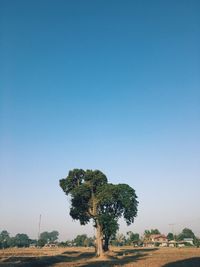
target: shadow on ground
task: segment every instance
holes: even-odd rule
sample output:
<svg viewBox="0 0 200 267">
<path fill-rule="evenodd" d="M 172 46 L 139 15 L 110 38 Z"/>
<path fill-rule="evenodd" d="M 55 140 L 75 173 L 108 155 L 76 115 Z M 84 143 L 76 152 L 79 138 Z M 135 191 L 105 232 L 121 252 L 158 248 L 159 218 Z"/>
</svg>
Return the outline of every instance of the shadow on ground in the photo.
<svg viewBox="0 0 200 267">
<path fill-rule="evenodd" d="M 174 262 L 163 265 L 162 267 L 200 267 L 200 257 L 195 257 L 187 259 Z"/>
<path fill-rule="evenodd" d="M 122 249 L 118 252 L 113 253 L 115 254 L 114 256 L 110 256 L 109 259 L 102 260 L 100 259 L 88 262 L 85 264 L 80 265 L 83 267 L 89 266 L 87 267 L 108 267 L 113 266 L 126 264 L 130 263 L 134 263 L 147 256 L 149 252 L 157 250 L 157 248 L 150 248 L 146 249 L 136 249 L 138 250 L 132 249 Z"/>
<path fill-rule="evenodd" d="M 95 258 L 95 253 L 91 252 L 77 253 L 77 251 L 73 251 L 67 252 L 67 251 L 59 255 L 53 256 L 29 257 L 11 257 L 7 259 L 0 263 L 0 267 L 8 267 L 12 266 L 19 267 L 44 267 L 51 266 L 58 263 L 72 263 L 67 266 L 79 266 L 100 267 L 105 266 L 103 267 L 125 264 L 129 263 L 133 263 L 147 256 L 149 252 L 157 249 L 136 249 L 138 250 L 132 249 L 122 249 L 118 252 L 113 252 L 111 256 L 110 255 L 106 258 L 101 259 Z"/>
<path fill-rule="evenodd" d="M 10 257 L 2 262 L 0 262 L 0 267 L 4 266 L 6 267 L 10 266 L 29 267 L 45 267 L 50 266 L 57 263 L 61 263 L 79 261 L 86 259 L 89 259 L 95 256 L 95 253 L 91 252 L 80 253 L 79 252 L 77 256 L 77 251 L 72 251 L 68 252 L 64 252 L 63 254 L 52 256 L 48 256 L 28 257 L 19 256 L 14 257 Z"/>
</svg>

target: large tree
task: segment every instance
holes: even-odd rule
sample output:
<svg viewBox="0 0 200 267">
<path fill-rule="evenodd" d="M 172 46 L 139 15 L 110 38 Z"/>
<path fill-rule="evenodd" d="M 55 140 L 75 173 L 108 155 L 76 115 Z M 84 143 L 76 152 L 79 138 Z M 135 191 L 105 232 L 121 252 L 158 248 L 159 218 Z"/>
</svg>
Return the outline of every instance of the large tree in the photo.
<svg viewBox="0 0 200 267">
<path fill-rule="evenodd" d="M 71 195 L 71 202 L 70 215 L 75 220 L 79 220 L 82 225 L 87 224 L 92 218 L 96 232 L 96 250 L 97 256 L 103 255 L 105 249 L 107 251 L 110 238 L 118 229 L 118 224 L 117 222 L 120 217 L 123 217 L 128 225 L 134 222 L 134 219 L 137 214 L 137 206 L 138 204 L 137 197 L 133 188 L 126 184 L 120 184 L 116 185 L 109 183 L 105 174 L 98 170 L 89 170 L 75 169 L 70 171 L 67 177 L 60 180 L 60 185 L 66 195 Z"/>
</svg>

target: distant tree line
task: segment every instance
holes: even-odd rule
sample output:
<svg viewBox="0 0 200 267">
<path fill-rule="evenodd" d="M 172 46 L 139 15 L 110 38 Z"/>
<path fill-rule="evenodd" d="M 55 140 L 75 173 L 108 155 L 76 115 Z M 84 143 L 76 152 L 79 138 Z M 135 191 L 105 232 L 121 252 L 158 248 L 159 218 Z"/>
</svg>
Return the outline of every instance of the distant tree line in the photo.
<svg viewBox="0 0 200 267">
<path fill-rule="evenodd" d="M 31 243 L 37 242 L 35 241 L 37 240 L 33 240 L 29 238 L 27 234 L 21 233 L 16 234 L 14 237 L 11 237 L 7 230 L 2 230 L 0 234 L 0 247 L 1 249 L 11 247 L 29 247 Z"/>
<path fill-rule="evenodd" d="M 95 237 L 89 237 L 85 234 L 81 234 L 83 235 L 77 235 L 74 239 L 65 241 L 66 242 L 62 242 L 58 245 L 63 246 L 68 246 L 66 247 L 70 246 L 85 247 L 93 247 L 95 244 Z"/>
<path fill-rule="evenodd" d="M 41 233 L 40 236 L 39 240 L 29 238 L 28 234 L 20 233 L 17 234 L 13 237 L 12 238 L 8 232 L 9 231 L 4 230 L 0 232 L 0 249 L 2 249 L 12 247 L 28 247 L 32 245 L 42 247 L 50 243 L 55 243 L 58 239 L 59 234 L 58 231 L 46 232 Z"/>
<path fill-rule="evenodd" d="M 32 245 L 42 247 L 53 243 L 59 246 L 70 247 L 74 246 L 81 247 L 94 247 L 96 241 L 95 237 L 89 237 L 85 234 L 77 235 L 74 239 L 63 242 L 58 242 L 59 231 L 53 231 L 49 232 L 45 231 L 40 234 L 39 240 L 34 239 L 30 239 L 27 234 L 22 233 L 22 234 L 18 233 L 13 237 L 11 237 L 7 230 L 3 230 L 0 234 L 0 249 L 12 247 L 28 247 Z M 153 229 L 149 230 L 145 230 L 143 235 L 141 236 L 137 233 L 130 231 L 126 233 L 126 235 L 118 232 L 113 234 L 110 241 L 110 245 L 115 246 L 142 246 L 145 238 L 147 238 L 151 235 L 160 234 L 162 233 L 157 229 Z M 185 238 L 192 238 L 195 246 L 200 247 L 200 239 L 194 234 L 192 230 L 188 228 L 184 228 L 181 233 L 176 235 L 172 233 L 168 233 L 167 236 L 168 240 L 171 241 L 173 240 L 178 242 L 180 241 L 184 241 Z"/>
<path fill-rule="evenodd" d="M 161 234 L 161 232 L 157 229 L 153 229 L 149 230 L 145 230 L 143 235 L 140 236 L 139 233 L 135 233 L 131 231 L 127 232 L 125 236 L 124 234 L 117 232 L 117 233 L 113 235 L 110 241 L 110 245 L 115 246 L 143 246 L 144 240 L 150 236 L 150 235 L 154 235 Z M 95 237 L 92 238 L 87 236 L 88 235 L 84 234 L 82 235 L 78 235 L 72 240 L 68 240 L 65 242 L 61 242 L 60 245 L 63 246 L 75 246 L 84 247 L 95 246 Z M 169 241 L 172 240 L 178 241 L 182 241 L 186 238 L 192 238 L 194 242 L 194 245 L 198 247 L 200 244 L 200 239 L 194 235 L 193 231 L 191 229 L 185 228 L 184 228 L 181 233 L 177 235 L 173 235 L 172 233 L 168 233 L 167 237 Z"/>
</svg>

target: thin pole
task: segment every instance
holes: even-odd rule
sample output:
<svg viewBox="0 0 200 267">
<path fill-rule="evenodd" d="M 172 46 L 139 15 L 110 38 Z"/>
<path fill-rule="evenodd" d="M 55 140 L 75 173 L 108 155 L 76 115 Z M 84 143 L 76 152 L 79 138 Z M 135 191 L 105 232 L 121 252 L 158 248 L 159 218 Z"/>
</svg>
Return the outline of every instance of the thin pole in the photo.
<svg viewBox="0 0 200 267">
<path fill-rule="evenodd" d="M 174 231 L 174 227 L 175 223 L 170 223 L 169 226 L 173 228 L 172 229 L 173 237 L 175 235 Z"/>
<path fill-rule="evenodd" d="M 41 215 L 40 213 L 39 219 L 38 232 L 38 241 L 40 237 L 40 233 L 41 221 Z"/>
</svg>

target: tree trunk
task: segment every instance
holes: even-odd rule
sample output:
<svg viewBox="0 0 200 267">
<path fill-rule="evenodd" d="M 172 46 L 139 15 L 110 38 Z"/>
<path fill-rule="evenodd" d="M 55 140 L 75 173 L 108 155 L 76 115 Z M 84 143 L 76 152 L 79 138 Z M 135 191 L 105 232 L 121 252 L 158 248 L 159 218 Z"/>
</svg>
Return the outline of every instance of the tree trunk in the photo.
<svg viewBox="0 0 200 267">
<path fill-rule="evenodd" d="M 105 252 L 109 250 L 109 238 L 106 236 L 105 236 L 103 249 L 104 251 Z"/>
<path fill-rule="evenodd" d="M 96 254 L 99 258 L 100 257 L 104 255 L 103 246 L 103 237 L 101 227 L 97 221 L 96 232 Z"/>
</svg>

